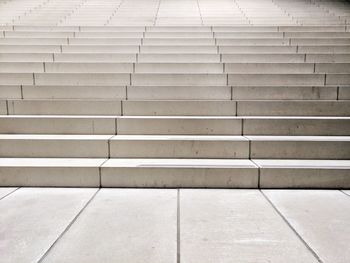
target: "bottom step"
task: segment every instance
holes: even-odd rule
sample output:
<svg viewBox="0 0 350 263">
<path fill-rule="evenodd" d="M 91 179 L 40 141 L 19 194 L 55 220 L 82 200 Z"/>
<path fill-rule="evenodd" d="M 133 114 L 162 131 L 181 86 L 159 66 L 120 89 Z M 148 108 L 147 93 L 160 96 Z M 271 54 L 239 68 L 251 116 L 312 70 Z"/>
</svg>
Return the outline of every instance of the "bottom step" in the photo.
<svg viewBox="0 0 350 263">
<path fill-rule="evenodd" d="M 350 188 L 350 160 L 282 160 L 212 159 L 100 159 L 76 158 L 72 159 L 54 158 L 0 158 L 0 186 L 39 186 L 72 187 L 123 187 L 188 188 L 334 188 L 341 189 Z"/>
</svg>

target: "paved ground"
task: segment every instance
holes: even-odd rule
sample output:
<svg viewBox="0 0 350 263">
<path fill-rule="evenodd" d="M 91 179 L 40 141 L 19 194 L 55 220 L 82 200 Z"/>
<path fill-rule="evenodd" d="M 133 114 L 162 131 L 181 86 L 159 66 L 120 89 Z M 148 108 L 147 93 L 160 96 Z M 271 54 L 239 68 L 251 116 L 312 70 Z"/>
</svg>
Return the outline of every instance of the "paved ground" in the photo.
<svg viewBox="0 0 350 263">
<path fill-rule="evenodd" d="M 256 190 L 132 189 L 14 188 L 0 188 L 0 251 L 2 263 L 29 262 L 133 262 L 184 262 L 188 263 L 231 262 L 259 263 L 272 262 L 303 262 L 350 263 L 350 191 L 312 190 Z"/>
</svg>

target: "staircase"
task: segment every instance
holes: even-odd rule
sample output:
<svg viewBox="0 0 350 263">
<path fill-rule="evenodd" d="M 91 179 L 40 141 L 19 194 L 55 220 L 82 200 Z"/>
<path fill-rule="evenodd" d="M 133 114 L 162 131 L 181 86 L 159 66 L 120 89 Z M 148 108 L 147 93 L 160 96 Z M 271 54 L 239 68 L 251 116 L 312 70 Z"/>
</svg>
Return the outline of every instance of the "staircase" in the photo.
<svg viewBox="0 0 350 263">
<path fill-rule="evenodd" d="M 139 26 L 51 26 L 1 25 L 0 53 L 0 186 L 113 187 L 136 187 L 265 188 L 350 188 L 350 26 L 344 25 L 293 25 L 277 26 L 257 25 Z"/>
</svg>

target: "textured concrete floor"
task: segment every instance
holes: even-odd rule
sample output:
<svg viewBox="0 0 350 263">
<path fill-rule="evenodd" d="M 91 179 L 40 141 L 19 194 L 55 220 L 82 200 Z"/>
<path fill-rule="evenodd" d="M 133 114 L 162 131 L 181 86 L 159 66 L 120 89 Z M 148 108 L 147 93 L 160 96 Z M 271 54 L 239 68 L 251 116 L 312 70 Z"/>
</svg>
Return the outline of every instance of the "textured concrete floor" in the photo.
<svg viewBox="0 0 350 263">
<path fill-rule="evenodd" d="M 314 190 L 257 190 L 129 189 L 20 188 L 0 188 L 0 245 L 1 263 L 26 262 L 155 262 L 304 262 L 345 263 L 350 261 L 350 191 Z"/>
</svg>

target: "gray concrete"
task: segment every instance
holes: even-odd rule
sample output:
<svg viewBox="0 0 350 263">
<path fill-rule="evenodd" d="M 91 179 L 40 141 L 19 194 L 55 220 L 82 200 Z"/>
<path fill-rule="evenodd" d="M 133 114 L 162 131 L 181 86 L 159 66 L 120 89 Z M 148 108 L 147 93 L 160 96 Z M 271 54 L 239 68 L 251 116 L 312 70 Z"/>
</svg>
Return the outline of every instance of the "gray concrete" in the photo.
<svg viewBox="0 0 350 263">
<path fill-rule="evenodd" d="M 350 251 L 349 247 L 350 239 L 350 202 L 349 197 L 338 191 L 313 191 L 291 190 L 264 190 L 264 192 L 295 230 L 300 234 L 303 239 L 318 255 L 323 263 L 341 263 L 348 262 L 350 258 Z"/>
<path fill-rule="evenodd" d="M 176 263 L 177 203 L 177 190 L 114 189 L 102 189 L 88 207 L 84 211 L 74 224 L 47 255 L 43 262 L 48 263 L 80 262 L 91 263 L 99 262 L 103 263 L 108 262 L 131 262 L 135 263 L 144 262 L 165 262 Z"/>
<path fill-rule="evenodd" d="M 349 239 L 349 215 L 350 195 L 350 191 L 308 190 L 267 190 L 263 192 L 267 197 L 257 190 L 179 189 L 102 189 L 92 198 L 97 189 L 76 189 L 20 188 L 0 201 L 1 214 L 0 219 L 1 240 L 0 249 L 2 262 L 28 263 L 41 261 L 46 263 L 63 262 L 100 262 L 105 263 L 116 262 L 209 262 L 272 262 L 339 263 L 348 262 L 350 258 L 348 247 Z"/>
<path fill-rule="evenodd" d="M 235 190 L 181 190 L 180 195 L 181 204 L 180 209 L 181 219 L 180 223 L 181 239 L 181 262 L 193 263 L 198 262 L 277 262 L 303 262 L 307 263 L 318 262 L 315 258 L 265 199 L 259 191 Z"/>
<path fill-rule="evenodd" d="M 38 262 L 40 259 L 55 241 L 64 231 L 74 218 L 94 194 L 97 189 L 57 189 L 29 188 L 19 190 L 0 201 L 0 225 L 1 239 L 0 246 L 1 262 L 6 263 L 18 263 L 22 262 L 30 263 Z"/>
</svg>

